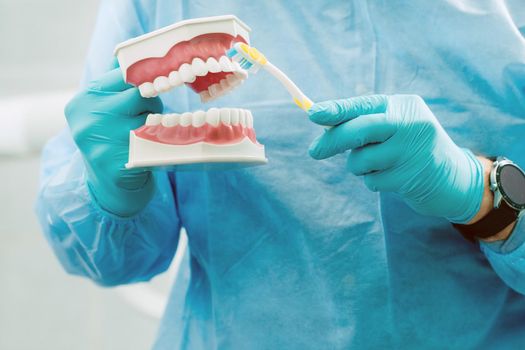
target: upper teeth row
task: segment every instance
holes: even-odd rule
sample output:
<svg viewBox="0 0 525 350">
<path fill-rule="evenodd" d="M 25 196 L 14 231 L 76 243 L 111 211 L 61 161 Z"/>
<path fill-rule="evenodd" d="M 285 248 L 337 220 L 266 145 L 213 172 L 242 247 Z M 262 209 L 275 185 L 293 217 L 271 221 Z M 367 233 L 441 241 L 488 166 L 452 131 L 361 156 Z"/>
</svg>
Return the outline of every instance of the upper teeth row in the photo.
<svg viewBox="0 0 525 350">
<path fill-rule="evenodd" d="M 200 110 L 192 113 L 188 112 L 181 114 L 152 114 L 148 115 L 145 125 L 149 126 L 153 126 L 161 124 L 166 127 L 171 127 L 179 125 L 184 126 L 189 126 L 200 127 L 207 123 L 213 126 L 218 126 L 220 122 L 226 125 L 241 125 L 249 128 L 253 128 L 253 116 L 249 110 L 234 108 L 210 108 L 207 112 Z"/>
<path fill-rule="evenodd" d="M 236 77 L 239 78 L 246 77 L 247 73 L 240 66 L 238 62 L 233 62 L 225 56 L 221 56 L 218 61 L 214 58 L 210 57 L 205 61 L 198 57 L 193 59 L 191 64 L 185 63 L 180 66 L 177 71 L 173 71 L 167 76 L 160 76 L 154 79 L 153 83 L 149 82 L 145 82 L 139 86 L 139 90 L 142 97 L 148 98 L 157 96 L 159 93 L 168 91 L 172 88 L 179 86 L 185 83 L 191 83 L 195 81 L 197 77 L 204 76 L 209 73 L 228 72 L 234 72 Z"/>
</svg>

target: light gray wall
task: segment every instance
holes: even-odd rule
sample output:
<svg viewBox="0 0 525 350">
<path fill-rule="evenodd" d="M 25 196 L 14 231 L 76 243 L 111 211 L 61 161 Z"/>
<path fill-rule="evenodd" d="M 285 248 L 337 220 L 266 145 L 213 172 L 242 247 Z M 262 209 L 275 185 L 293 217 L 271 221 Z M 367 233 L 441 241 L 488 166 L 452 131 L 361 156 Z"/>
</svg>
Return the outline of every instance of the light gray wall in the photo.
<svg viewBox="0 0 525 350">
<path fill-rule="evenodd" d="M 89 38 L 94 24 L 98 1 L 90 0 L 82 1 L 60 0 L 0 0 L 0 96 L 4 95 L 70 88 L 74 88 L 79 80 Z"/>
</svg>

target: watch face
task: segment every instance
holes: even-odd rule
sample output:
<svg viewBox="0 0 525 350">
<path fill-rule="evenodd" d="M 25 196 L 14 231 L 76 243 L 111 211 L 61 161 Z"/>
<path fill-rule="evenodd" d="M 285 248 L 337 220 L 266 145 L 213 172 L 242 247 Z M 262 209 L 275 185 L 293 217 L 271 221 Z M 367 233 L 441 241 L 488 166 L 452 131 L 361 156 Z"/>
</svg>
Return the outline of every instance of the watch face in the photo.
<svg viewBox="0 0 525 350">
<path fill-rule="evenodd" d="M 500 184 L 501 193 L 505 201 L 511 206 L 519 210 L 525 209 L 525 174 L 517 167 L 511 164 L 507 164 L 498 169 L 497 174 L 498 183 Z"/>
</svg>

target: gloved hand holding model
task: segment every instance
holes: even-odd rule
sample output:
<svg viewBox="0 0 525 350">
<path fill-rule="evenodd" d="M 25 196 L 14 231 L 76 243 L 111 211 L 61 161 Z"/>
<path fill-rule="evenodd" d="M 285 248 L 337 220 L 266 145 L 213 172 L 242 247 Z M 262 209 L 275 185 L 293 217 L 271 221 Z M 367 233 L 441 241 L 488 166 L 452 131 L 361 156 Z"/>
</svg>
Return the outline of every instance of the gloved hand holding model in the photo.
<svg viewBox="0 0 525 350">
<path fill-rule="evenodd" d="M 65 113 L 73 138 L 85 160 L 88 184 L 92 194 L 104 209 L 119 216 L 130 216 L 141 210 L 151 198 L 154 191 L 154 183 L 151 172 L 143 169 L 133 170 L 126 170 L 124 166 L 128 158 L 129 131 L 143 125 L 148 114 L 161 112 L 163 107 L 161 100 L 157 98 L 148 99 L 141 97 L 138 89 L 127 84 L 123 81 L 120 69 L 114 69 L 90 84 L 88 88 L 80 93 L 67 105 Z"/>
<path fill-rule="evenodd" d="M 483 168 L 480 162 L 469 150 L 458 147 L 447 134 L 429 108 L 419 96 L 411 95 L 376 95 L 322 102 L 314 105 L 309 112 L 311 121 L 323 125 L 338 125 L 315 140 L 310 147 L 310 155 L 316 159 L 324 159 L 351 149 L 348 159 L 348 169 L 356 175 L 363 175 L 367 187 L 373 191 L 388 191 L 398 193 L 413 209 L 422 214 L 443 217 L 453 222 L 467 223 L 476 215 L 481 204 L 484 186 L 483 177 Z"/>
</svg>

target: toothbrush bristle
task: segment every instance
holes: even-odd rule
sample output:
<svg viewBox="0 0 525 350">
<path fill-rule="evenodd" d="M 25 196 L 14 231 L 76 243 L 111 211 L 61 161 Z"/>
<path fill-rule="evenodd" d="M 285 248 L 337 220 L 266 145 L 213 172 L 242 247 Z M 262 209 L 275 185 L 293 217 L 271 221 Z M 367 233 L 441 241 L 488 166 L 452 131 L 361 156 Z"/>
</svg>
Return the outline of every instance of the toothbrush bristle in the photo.
<svg viewBox="0 0 525 350">
<path fill-rule="evenodd" d="M 254 73 L 257 72 L 260 67 L 261 66 L 257 63 L 248 58 L 242 53 L 240 52 L 238 48 L 234 46 L 235 47 L 233 47 L 226 51 L 226 56 L 230 58 L 233 62 L 234 61 L 238 62 L 241 68 Z"/>
<path fill-rule="evenodd" d="M 244 69 L 248 69 L 253 66 L 253 63 L 245 58 L 241 58 L 241 60 L 239 62 L 240 66 Z"/>
<path fill-rule="evenodd" d="M 233 47 L 229 49 L 226 53 L 227 57 L 232 58 L 233 58 L 238 55 L 238 51 Z"/>
</svg>

